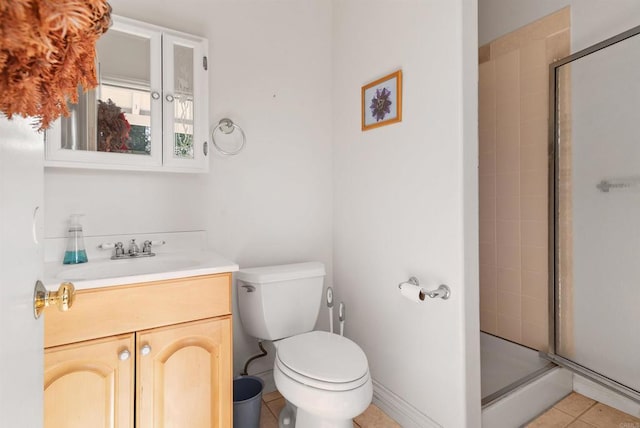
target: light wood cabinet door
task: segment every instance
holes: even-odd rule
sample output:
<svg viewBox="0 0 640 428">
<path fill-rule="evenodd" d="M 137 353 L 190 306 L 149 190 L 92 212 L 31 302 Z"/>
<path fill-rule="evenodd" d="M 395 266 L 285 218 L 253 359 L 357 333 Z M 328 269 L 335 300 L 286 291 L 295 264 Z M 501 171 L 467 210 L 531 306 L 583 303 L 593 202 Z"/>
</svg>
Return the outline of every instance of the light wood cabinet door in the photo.
<svg viewBox="0 0 640 428">
<path fill-rule="evenodd" d="M 45 349 L 45 363 L 44 402 L 45 428 L 133 428 L 134 356 L 134 334 L 117 336 Z"/>
<path fill-rule="evenodd" d="M 231 316 L 216 318 L 153 329 L 137 333 L 137 360 L 136 385 L 137 397 L 136 428 L 186 427 L 195 428 L 228 428 L 232 426 L 232 335 Z"/>
</svg>

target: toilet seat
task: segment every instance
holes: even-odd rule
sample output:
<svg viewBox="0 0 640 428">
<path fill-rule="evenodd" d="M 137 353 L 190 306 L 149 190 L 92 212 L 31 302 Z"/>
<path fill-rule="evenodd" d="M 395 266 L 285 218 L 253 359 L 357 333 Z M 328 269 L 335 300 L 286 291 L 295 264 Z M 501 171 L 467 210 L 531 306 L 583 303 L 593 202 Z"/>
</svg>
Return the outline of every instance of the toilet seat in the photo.
<svg viewBox="0 0 640 428">
<path fill-rule="evenodd" d="M 307 333 L 291 337 L 279 342 L 275 360 L 276 367 L 285 375 L 293 380 L 308 386 L 327 391 L 346 391 L 358 388 L 370 380 L 367 357 L 359 346 L 352 341 L 342 336 L 322 331 L 313 331 Z"/>
</svg>

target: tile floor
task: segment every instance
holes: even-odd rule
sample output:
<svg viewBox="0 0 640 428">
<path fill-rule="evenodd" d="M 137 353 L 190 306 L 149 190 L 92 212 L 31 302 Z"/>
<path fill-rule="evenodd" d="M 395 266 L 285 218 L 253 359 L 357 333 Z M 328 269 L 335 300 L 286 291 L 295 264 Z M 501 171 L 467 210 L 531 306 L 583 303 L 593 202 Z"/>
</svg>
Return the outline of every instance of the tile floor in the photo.
<svg viewBox="0 0 640 428">
<path fill-rule="evenodd" d="M 278 414 L 285 404 L 285 400 L 278 391 L 263 394 L 263 400 L 261 414 L 260 428 L 278 428 Z M 354 419 L 354 428 L 400 428 L 400 426 L 372 403 L 365 412 Z"/>
<path fill-rule="evenodd" d="M 640 419 L 610 407 L 577 393 L 573 392 L 557 403 L 550 409 L 528 424 L 526 428 L 640 428 Z M 285 404 L 285 400 L 278 391 L 268 393 L 263 395 L 260 428 L 278 428 L 278 414 Z M 372 404 L 364 413 L 354 419 L 354 428 L 400 428 L 399 424 L 394 421 L 376 406 Z"/>
<path fill-rule="evenodd" d="M 565 428 L 563 427 L 576 428 L 640 428 L 640 419 L 627 414 L 598 402 L 575 392 L 573 392 L 557 403 L 550 409 L 528 424 L 526 428 Z"/>
</svg>

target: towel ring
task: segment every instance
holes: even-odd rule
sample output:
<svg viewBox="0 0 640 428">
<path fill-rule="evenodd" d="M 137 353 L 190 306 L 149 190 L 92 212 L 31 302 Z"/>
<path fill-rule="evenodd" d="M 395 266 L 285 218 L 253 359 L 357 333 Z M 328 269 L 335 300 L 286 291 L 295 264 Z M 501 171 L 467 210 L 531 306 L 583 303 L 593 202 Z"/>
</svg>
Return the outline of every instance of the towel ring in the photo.
<svg viewBox="0 0 640 428">
<path fill-rule="evenodd" d="M 214 127 L 211 133 L 211 137 L 213 144 L 217 151 L 223 155 L 228 156 L 232 156 L 237 154 L 241 152 L 245 146 L 246 142 L 246 136 L 243 130 L 229 118 L 224 118 L 219 121 L 218 125 Z M 223 149 L 216 141 L 215 134 L 216 136 L 216 131 L 220 131 L 222 133 L 227 135 L 232 133 L 236 130 L 240 131 L 241 138 L 241 142 L 239 146 L 236 150 L 230 151 Z"/>
</svg>

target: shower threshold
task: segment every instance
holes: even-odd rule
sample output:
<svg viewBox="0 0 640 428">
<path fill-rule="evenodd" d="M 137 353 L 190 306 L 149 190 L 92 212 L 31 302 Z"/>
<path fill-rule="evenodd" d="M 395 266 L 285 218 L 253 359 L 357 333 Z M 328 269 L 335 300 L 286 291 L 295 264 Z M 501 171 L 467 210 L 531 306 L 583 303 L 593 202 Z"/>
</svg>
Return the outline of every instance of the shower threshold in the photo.
<svg viewBox="0 0 640 428">
<path fill-rule="evenodd" d="M 532 382 L 557 366 L 557 365 L 549 361 L 548 364 L 521 378 L 497 391 L 482 398 L 481 403 L 483 408 L 490 405 L 504 397 L 504 396 L 517 389 L 523 387 Z"/>
<path fill-rule="evenodd" d="M 481 357 L 482 407 L 487 406 L 509 393 L 531 382 L 557 366 L 537 351 L 495 336 L 481 332 Z"/>
</svg>

